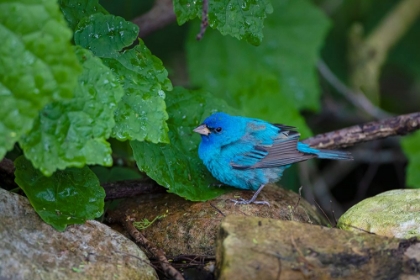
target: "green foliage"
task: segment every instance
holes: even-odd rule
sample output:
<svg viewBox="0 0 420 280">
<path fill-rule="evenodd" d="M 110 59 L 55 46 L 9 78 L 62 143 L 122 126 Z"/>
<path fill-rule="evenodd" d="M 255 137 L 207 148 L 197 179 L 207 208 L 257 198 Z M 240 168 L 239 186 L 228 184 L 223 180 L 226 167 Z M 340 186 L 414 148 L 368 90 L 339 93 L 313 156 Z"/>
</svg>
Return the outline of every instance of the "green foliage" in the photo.
<svg viewBox="0 0 420 280">
<path fill-rule="evenodd" d="M 168 128 L 166 122 L 168 118 L 165 101 L 165 91 L 172 91 L 172 85 L 170 81 L 167 77 L 167 72 L 159 59 L 153 56 L 141 40 L 139 40 L 139 45 L 132 49 L 119 53 L 113 58 L 104 58 L 102 61 L 117 73 L 118 77 L 124 88 L 125 94 L 119 104 L 115 115 L 116 125 L 113 132 L 113 136 L 119 140 L 137 140 L 141 141 L 146 140 L 155 143 L 161 142 L 168 143 Z"/>
<path fill-rule="evenodd" d="M 420 139 L 420 131 L 418 131 L 412 135 L 406 136 L 401 140 L 403 150 L 408 159 L 409 163 L 407 169 L 407 174 L 406 185 L 415 188 L 420 188 L 420 151 L 419 147 Z"/>
<path fill-rule="evenodd" d="M 191 34 L 188 44 L 188 53 L 189 73 L 193 84 L 227 99 L 231 105 L 242 108 L 246 107 L 254 110 L 245 110 L 247 114 L 275 122 L 282 122 L 301 127 L 307 136 L 308 129 L 304 126 L 298 110 L 303 109 L 315 110 L 319 108 L 319 90 L 317 78 L 315 74 L 315 67 L 322 42 L 329 25 L 328 21 L 316 7 L 304 0 L 294 1 L 276 1 L 274 5 L 275 13 L 267 18 L 265 30 L 266 37 L 259 47 L 250 46 L 208 30 L 202 42 L 196 42 Z M 278 108 L 289 111 L 280 115 L 285 119 L 278 119 Z M 277 77 L 278 86 L 274 84 L 273 76 Z M 261 93 L 269 98 L 260 98 Z M 290 24 L 296 22 L 300 24 Z"/>
<path fill-rule="evenodd" d="M 0 37 L 3 41 L 0 45 L 0 103 L 3 107 L 0 111 L 0 160 L 4 156 L 7 150 L 11 149 L 17 140 L 32 127 L 33 120 L 41 108 L 51 101 L 71 97 L 75 86 L 80 68 L 70 41 L 72 35 L 58 9 L 56 1 L 52 0 L 37 1 L 24 0 L 20 1 L 0 1 Z"/>
<path fill-rule="evenodd" d="M 125 21 L 121 18 L 110 15 L 95 14 L 80 21 L 75 31 L 75 42 L 86 48 L 91 49 L 95 55 L 99 56 L 106 65 L 111 68 L 124 88 L 125 93 L 118 105 L 115 115 L 116 124 L 112 135 L 119 140 L 147 140 L 155 143 L 162 142 L 168 142 L 168 128 L 166 122 L 168 117 L 164 100 L 166 91 L 172 90 L 172 85 L 167 76 L 167 72 L 159 59 L 153 56 L 140 39 L 138 45 L 131 49 L 122 51 L 123 48 L 132 44 L 138 33 L 138 27 L 131 23 Z"/>
<path fill-rule="evenodd" d="M 198 158 L 197 149 L 200 137 L 191 131 L 213 112 L 220 111 L 264 119 L 273 122 L 296 126 L 305 138 L 311 133 L 299 111 L 317 111 L 320 106 L 320 94 L 316 69 L 319 52 L 329 28 L 329 20 L 308 0 L 281 0 L 273 2 L 274 10 L 269 0 L 209 1 L 208 25 L 217 30 L 208 29 L 201 43 L 194 40 L 199 28 L 198 24 L 192 27 L 186 44 L 188 64 L 185 68 L 183 59 L 184 37 L 177 32 L 168 36 L 170 44 L 159 39 L 167 35 L 164 30 L 155 37 L 175 79 L 200 90 L 195 92 L 177 87 L 172 93 L 172 85 L 162 61 L 153 55 L 142 40 L 137 40 L 139 27 L 123 18 L 109 14 L 96 0 L 59 0 L 60 15 L 57 2 L 50 0 L 26 0 L 8 1 L 0 0 L 0 36 L 3 40 L 0 46 L 0 104 L 0 159 L 18 141 L 26 157 L 16 159 L 16 180 L 42 218 L 59 230 L 63 230 L 67 224 L 76 223 L 99 216 L 102 212 L 104 193 L 94 173 L 87 168 L 73 169 L 90 164 L 110 166 L 112 162 L 110 142 L 132 140 L 120 146 L 125 162 L 130 163 L 131 151 L 140 170 L 173 193 L 194 201 L 211 199 L 229 190 L 220 187 Z M 360 0 L 345 0 L 335 18 L 335 27 L 323 52 L 326 61 L 345 83 L 348 65 L 344 64 L 348 44 L 345 35 L 357 16 L 368 32 L 374 29 L 385 14 L 393 7 L 395 1 L 387 0 L 381 4 Z M 397 45 L 390 57 L 392 61 L 411 75 L 410 79 L 418 83 L 419 74 L 417 44 L 418 30 L 414 27 L 401 45 Z M 407 185 L 420 188 L 420 175 L 419 134 L 403 139 L 403 148 L 409 159 Z M 202 16 L 202 0 L 175 0 L 174 7 L 179 24 Z M 103 182 L 140 177 L 138 173 L 127 168 L 94 166 L 94 171 Z M 417 109 L 413 100 L 420 100 L 418 96 L 403 100 L 397 94 L 383 103 L 404 112 L 408 107 Z M 153 3 L 132 3 L 145 10 Z M 336 0 L 322 0 L 324 9 Z M 70 45 L 72 35 L 77 48 Z M 67 28 L 64 17 L 74 34 Z M 146 219 L 142 226 L 151 225 Z M 387 73 L 395 74 L 392 67 Z M 189 72 L 186 80 L 184 68 Z"/>
<path fill-rule="evenodd" d="M 27 158 L 31 160 L 35 167 L 40 169 L 45 175 L 50 176 L 55 170 L 70 167 L 81 167 L 88 164 L 112 165 L 112 161 L 110 145 L 106 140 L 110 135 L 115 123 L 113 119 L 116 105 L 123 95 L 123 90 L 109 68 L 104 65 L 99 58 L 93 56 L 89 51 L 79 47 L 76 52 L 83 67 L 83 71 L 78 80 L 74 98 L 68 101 L 54 102 L 46 106 L 41 112 L 36 120 L 32 129 L 20 142 Z"/>
<path fill-rule="evenodd" d="M 217 111 L 223 111 L 229 113 L 237 112 L 231 108 L 224 102 L 208 93 L 197 91 L 190 91 L 180 88 L 176 88 L 167 99 L 167 109 L 170 117 L 168 121 L 170 132 L 170 144 L 155 144 L 144 142 L 132 141 L 131 144 L 138 167 L 159 184 L 166 187 L 171 192 L 193 201 L 208 200 L 226 192 L 228 188 L 220 188 L 216 186 L 217 182 L 211 175 L 198 157 L 197 148 L 201 137 L 192 131 L 196 127 L 208 116 Z"/>
<path fill-rule="evenodd" d="M 74 34 L 74 39 L 76 44 L 92 51 L 96 56 L 103 57 L 111 57 L 124 48 L 130 46 L 137 37 L 139 30 L 138 26 L 130 22 L 126 21 L 122 18 L 111 15 L 95 14 L 83 18 L 78 24 Z"/>
<path fill-rule="evenodd" d="M 248 42 L 254 45 L 258 45 L 262 42 L 263 34 L 264 20 L 273 10 L 269 0 L 258 1 L 250 0 L 242 0 L 236 1 L 222 0 L 216 1 L 208 1 L 208 22 L 210 26 L 219 30 L 222 35 L 230 35 L 240 40 L 244 39 Z M 174 9 L 177 16 L 177 20 L 180 25 L 191 19 L 202 17 L 203 0 L 174 0 Z M 195 29 L 196 34 L 198 29 Z"/>
<path fill-rule="evenodd" d="M 98 0 L 89 0 L 85 1 L 81 0 L 58 0 L 60 8 L 64 16 L 70 27 L 74 30 L 81 19 L 97 13 L 104 14 L 108 14 L 108 12 L 99 4 Z"/>
<path fill-rule="evenodd" d="M 25 193 L 35 210 L 45 222 L 51 225 L 57 230 L 62 231 L 70 224 L 79 224 L 83 223 L 88 219 L 93 219 L 102 215 L 105 193 L 94 173 L 87 167 L 79 169 L 69 168 L 63 171 L 57 171 L 50 177 L 45 177 L 41 172 L 34 168 L 26 158 L 22 156 L 16 159 L 15 164 L 16 169 L 15 174 L 16 178 L 15 180 Z"/>
</svg>

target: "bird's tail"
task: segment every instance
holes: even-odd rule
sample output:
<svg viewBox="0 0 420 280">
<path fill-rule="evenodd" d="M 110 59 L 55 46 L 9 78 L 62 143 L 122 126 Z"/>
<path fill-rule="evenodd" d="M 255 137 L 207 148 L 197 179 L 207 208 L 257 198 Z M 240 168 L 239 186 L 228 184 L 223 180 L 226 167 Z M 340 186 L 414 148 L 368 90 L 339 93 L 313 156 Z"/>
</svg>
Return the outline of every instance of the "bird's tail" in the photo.
<svg viewBox="0 0 420 280">
<path fill-rule="evenodd" d="M 350 152 L 334 150 L 327 150 L 311 148 L 309 145 L 299 142 L 298 145 L 298 150 L 305 153 L 309 153 L 314 154 L 319 158 L 323 159 L 344 160 L 353 160 L 353 158 Z"/>
</svg>

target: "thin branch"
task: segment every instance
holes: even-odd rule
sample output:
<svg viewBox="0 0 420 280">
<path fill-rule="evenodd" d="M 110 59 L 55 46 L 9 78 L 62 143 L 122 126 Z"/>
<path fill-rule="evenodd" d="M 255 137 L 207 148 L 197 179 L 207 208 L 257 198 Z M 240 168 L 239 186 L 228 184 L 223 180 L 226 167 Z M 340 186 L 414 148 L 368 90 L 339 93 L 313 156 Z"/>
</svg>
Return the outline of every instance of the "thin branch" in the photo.
<svg viewBox="0 0 420 280">
<path fill-rule="evenodd" d="M 203 0 L 202 7 L 202 18 L 200 27 L 200 31 L 196 37 L 197 40 L 201 40 L 203 37 L 208 26 L 208 4 L 209 0 Z"/>
<path fill-rule="evenodd" d="M 392 115 L 377 107 L 370 102 L 363 93 L 354 91 L 348 87 L 342 82 L 339 80 L 325 63 L 323 60 L 319 60 L 317 64 L 318 71 L 319 71 L 323 78 L 343 96 L 357 108 L 361 108 L 364 112 L 373 117 L 377 119 L 386 118 Z"/>
<path fill-rule="evenodd" d="M 367 124 L 358 125 L 331 132 L 322 134 L 303 140 L 303 142 L 315 148 L 341 148 L 351 146 L 355 144 L 397 135 L 404 135 L 412 132 L 420 128 L 420 112 L 404 115 L 403 115 L 379 121 L 366 123 Z"/>
<path fill-rule="evenodd" d="M 139 37 L 143 38 L 157 30 L 158 30 L 175 21 L 176 20 L 176 16 L 174 12 L 173 7 L 172 0 L 156 0 L 154 6 L 146 13 L 132 20 L 132 22 L 139 26 L 140 30 L 139 31 Z"/>
<path fill-rule="evenodd" d="M 164 273 L 171 279 L 184 280 L 184 278 L 181 273 L 171 266 L 164 253 L 161 249 L 157 248 L 150 242 L 135 228 L 133 224 L 133 220 L 128 216 L 120 221 L 123 225 L 130 235 L 134 238 L 135 242 L 140 244 L 144 248 L 150 252 L 153 256 L 159 260 L 159 263 Z"/>
</svg>

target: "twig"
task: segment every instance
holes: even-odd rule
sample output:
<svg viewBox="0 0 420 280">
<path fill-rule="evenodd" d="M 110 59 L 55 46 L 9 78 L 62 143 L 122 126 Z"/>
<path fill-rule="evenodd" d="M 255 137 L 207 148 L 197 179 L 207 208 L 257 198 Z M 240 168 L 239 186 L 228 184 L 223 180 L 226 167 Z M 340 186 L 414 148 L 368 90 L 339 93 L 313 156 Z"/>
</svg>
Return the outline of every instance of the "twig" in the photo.
<svg viewBox="0 0 420 280">
<path fill-rule="evenodd" d="M 295 212 L 296 209 L 299 205 L 302 195 L 302 190 L 303 186 L 302 185 L 299 189 L 299 197 L 292 211 L 293 212 Z"/>
<path fill-rule="evenodd" d="M 176 16 L 174 12 L 173 7 L 172 0 L 156 0 L 154 6 L 146 13 L 132 20 L 131 21 L 140 27 L 139 33 L 139 37 L 143 38 L 157 30 L 158 30 L 175 21 L 176 20 Z"/>
<path fill-rule="evenodd" d="M 210 202 L 210 205 L 223 216 L 226 217 L 226 216 L 223 212 Z"/>
<path fill-rule="evenodd" d="M 380 70 L 386 59 L 390 50 L 406 32 L 415 21 L 420 13 L 420 1 L 416 0 L 401 0 L 383 19 L 367 38 L 363 39 L 363 27 L 359 24 L 355 24 L 352 28 L 349 37 L 350 44 L 349 59 L 351 68 L 350 83 L 353 88 L 358 90 L 362 89 L 373 103 L 377 104 L 379 100 L 379 82 Z"/>
<path fill-rule="evenodd" d="M 355 144 L 397 135 L 404 135 L 419 129 L 420 127 L 420 112 L 404 115 L 403 115 L 375 122 L 371 122 L 361 125 L 357 125 L 339 130 L 319 135 L 301 141 L 315 148 L 341 148 L 351 146 Z"/>
<path fill-rule="evenodd" d="M 368 189 L 374 177 L 377 173 L 379 166 L 377 163 L 373 163 L 369 165 L 367 170 L 363 177 L 360 181 L 358 186 L 356 195 L 355 197 L 357 201 L 361 201 L 365 196 Z"/>
<path fill-rule="evenodd" d="M 364 112 L 373 117 L 377 119 L 386 118 L 392 115 L 388 113 L 372 104 L 368 98 L 363 94 L 359 92 L 354 91 L 348 87 L 342 82 L 338 79 L 325 63 L 323 60 L 319 60 L 317 64 L 317 68 L 323 78 L 343 96 L 357 108 L 361 108 Z"/>
<path fill-rule="evenodd" d="M 200 31 L 197 35 L 196 38 L 197 40 L 201 40 L 203 37 L 206 30 L 208 26 L 208 1 L 210 0 L 203 0 L 202 9 L 202 18 L 200 27 Z"/>
<path fill-rule="evenodd" d="M 150 243 L 133 225 L 133 220 L 128 216 L 121 221 L 123 225 L 128 232 L 134 239 L 136 243 L 138 243 L 147 250 L 155 257 L 159 260 L 159 263 L 163 271 L 166 275 L 172 279 L 183 280 L 184 278 L 181 273 L 171 266 L 162 250 L 157 248 Z"/>
<path fill-rule="evenodd" d="M 325 212 L 322 207 L 318 204 L 316 200 L 314 199 L 313 201 L 316 207 L 318 207 L 318 208 L 322 213 L 328 221 L 329 225 L 332 227 L 336 227 L 337 223 L 337 221 L 335 221 L 335 225 L 333 226 L 331 221 L 329 217 Z"/>
</svg>

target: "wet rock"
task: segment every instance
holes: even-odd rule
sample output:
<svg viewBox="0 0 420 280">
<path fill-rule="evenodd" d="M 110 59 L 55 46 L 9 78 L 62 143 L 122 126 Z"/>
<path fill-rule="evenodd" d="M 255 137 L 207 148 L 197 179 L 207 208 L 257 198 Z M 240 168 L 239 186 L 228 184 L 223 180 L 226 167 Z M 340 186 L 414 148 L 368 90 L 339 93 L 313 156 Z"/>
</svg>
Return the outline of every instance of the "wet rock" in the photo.
<svg viewBox="0 0 420 280">
<path fill-rule="evenodd" d="M 218 279 L 353 279 L 420 279 L 420 264 L 419 260 L 420 244 L 415 238 L 411 240 L 402 240 L 364 233 L 358 234 L 342 230 L 294 222 L 255 217 L 233 216 L 228 216 L 223 221 L 219 232 L 216 258 Z"/>
<path fill-rule="evenodd" d="M 145 255 L 134 243 L 105 225 L 95 221 L 88 221 L 84 224 L 70 226 L 63 232 L 59 232 L 43 222 L 34 211 L 26 198 L 0 189 L 0 279 L 158 279 L 154 269 L 148 264 L 148 260 Z"/>
<path fill-rule="evenodd" d="M 366 199 L 355 205 L 340 217 L 338 224 L 339 228 L 355 232 L 368 232 L 390 237 L 403 238 L 408 238 L 415 237 L 420 238 L 420 189 L 400 189 L 385 192 L 370 198 Z"/>
<path fill-rule="evenodd" d="M 153 242 L 157 247 L 161 248 L 171 257 L 185 254 L 192 255 L 214 255 L 215 251 L 216 237 L 221 220 L 228 215 L 253 216 L 296 221 L 313 224 L 325 224 L 323 217 L 308 203 L 294 192 L 283 189 L 277 186 L 269 185 L 264 188 L 257 200 L 267 200 L 271 206 L 253 204 L 249 205 L 235 205 L 229 200 L 240 196 L 245 199 L 252 198 L 253 192 L 247 191 L 240 191 L 229 193 L 207 202 L 192 202 L 170 193 L 145 195 L 126 200 L 123 207 L 109 215 L 109 221 L 116 221 L 120 216 L 128 215 L 138 221 L 146 219 L 151 221 L 160 216 L 165 216 L 141 231 L 147 239 Z"/>
</svg>

